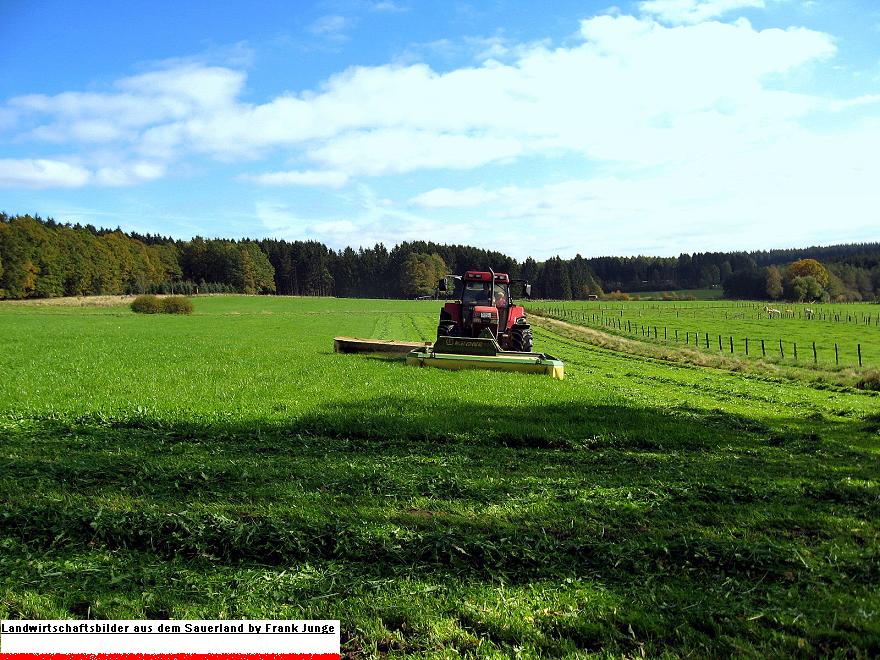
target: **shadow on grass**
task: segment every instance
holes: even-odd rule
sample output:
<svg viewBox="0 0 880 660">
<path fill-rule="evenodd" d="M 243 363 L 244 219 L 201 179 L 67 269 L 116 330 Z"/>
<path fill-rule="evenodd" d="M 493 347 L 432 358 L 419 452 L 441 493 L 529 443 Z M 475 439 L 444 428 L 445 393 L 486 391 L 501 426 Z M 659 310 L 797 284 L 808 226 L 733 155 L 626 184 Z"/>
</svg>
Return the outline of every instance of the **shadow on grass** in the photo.
<svg viewBox="0 0 880 660">
<path fill-rule="evenodd" d="M 667 631 L 686 626 L 692 648 L 732 653 L 744 647 L 719 643 L 718 639 L 767 640 L 779 633 L 778 625 L 749 619 L 755 610 L 806 607 L 811 614 L 784 634 L 809 636 L 813 650 L 876 645 L 876 630 L 858 614 L 880 576 L 878 468 L 869 447 L 876 420 L 781 419 L 769 423 L 720 411 L 561 404 L 470 405 L 465 411 L 451 398 L 423 408 L 414 400 L 376 398 L 353 403 L 331 403 L 297 418 L 245 423 L 173 423 L 140 415 L 125 418 L 27 419 L 7 423 L 0 469 L 3 569 L 73 616 L 101 616 L 113 602 L 134 602 L 144 616 L 173 616 L 199 591 L 204 608 L 231 616 L 254 614 L 227 578 L 245 571 L 285 573 L 290 566 L 335 566 L 347 576 L 340 587 L 333 571 L 280 590 L 250 591 L 250 597 L 277 604 L 303 602 L 296 615 L 322 616 L 324 598 L 337 594 L 339 618 L 366 616 L 345 608 L 377 599 L 370 585 L 427 581 L 449 595 L 460 585 L 508 585 L 528 591 L 540 582 L 554 593 L 587 579 L 628 604 L 613 613 L 564 620 L 524 608 L 522 616 L 546 623 L 513 624 L 499 614 L 478 613 L 460 604 L 470 586 L 449 604 L 420 595 L 401 617 L 401 631 L 429 610 L 504 648 L 534 637 L 552 656 L 565 648 L 597 648 L 608 645 L 630 654 L 640 652 L 635 635 L 660 640 L 654 650 L 680 642 Z M 27 597 L 17 595 L 6 611 L 28 615 Z M 378 605 L 368 611 L 393 622 L 397 610 Z M 84 564 L 96 557 L 103 570 L 82 574 Z M 168 581 L 185 586 L 161 596 Z M 834 615 L 839 623 L 821 626 Z"/>
<path fill-rule="evenodd" d="M 420 565 L 468 573 L 524 576 L 559 573 L 610 572 L 626 580 L 661 562 L 666 570 L 781 575 L 803 565 L 793 546 L 817 546 L 841 533 L 836 519 L 866 520 L 879 515 L 876 464 L 868 453 L 847 445 L 845 439 L 861 432 L 858 421 L 812 424 L 807 432 L 799 419 L 779 428 L 720 411 L 664 410 L 618 406 L 471 405 L 465 412 L 451 401 L 438 401 L 428 410 L 408 401 L 376 399 L 355 404 L 327 405 L 313 413 L 275 424 L 170 424 L 141 417 L 106 422 L 33 420 L 12 431 L 3 463 L 4 528 L 19 540 L 44 547 L 58 543 L 149 551 L 165 556 L 214 557 L 220 560 L 275 563 L 319 557 L 395 567 Z M 840 566 L 840 572 L 864 575 L 864 567 Z"/>
<path fill-rule="evenodd" d="M 743 612 L 778 598 L 790 604 L 810 594 L 814 611 L 835 612 L 863 586 L 880 582 L 876 521 L 880 516 L 878 470 L 873 455 L 853 441 L 873 432 L 862 420 L 782 420 L 772 425 L 721 411 L 562 404 L 470 405 L 464 410 L 450 398 L 423 409 L 415 400 L 375 398 L 345 405 L 331 404 L 305 415 L 275 423 L 218 424 L 170 423 L 141 416 L 114 420 L 22 420 L 6 429 L 0 491 L 4 503 L 2 537 L 26 553 L 136 553 L 139 562 L 192 562 L 196 565 L 284 567 L 303 562 L 341 562 L 353 574 L 393 579 L 432 576 L 436 579 L 526 584 L 539 580 L 594 579 L 647 605 L 654 594 L 672 589 L 668 606 L 682 617 L 692 590 L 727 584 L 726 594 L 706 595 L 717 631 L 760 625 L 718 620 L 722 612 Z M 73 615 L 85 596 L 74 588 L 65 602 Z M 40 584 L 40 572 L 29 568 L 31 581 Z M 869 630 L 853 619 L 855 635 Z M 318 582 L 317 593 L 333 587 Z"/>
</svg>

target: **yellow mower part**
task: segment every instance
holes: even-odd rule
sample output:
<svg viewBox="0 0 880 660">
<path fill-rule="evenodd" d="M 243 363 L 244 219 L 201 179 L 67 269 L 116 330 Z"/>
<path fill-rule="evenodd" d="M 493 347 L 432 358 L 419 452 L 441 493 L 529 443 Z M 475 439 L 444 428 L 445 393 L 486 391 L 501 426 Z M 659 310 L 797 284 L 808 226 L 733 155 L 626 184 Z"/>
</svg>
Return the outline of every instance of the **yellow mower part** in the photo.
<svg viewBox="0 0 880 660">
<path fill-rule="evenodd" d="M 407 364 L 414 366 L 428 366 L 452 370 L 471 369 L 487 369 L 542 374 L 560 380 L 564 379 L 564 364 L 554 357 L 541 353 L 524 353 L 502 350 L 494 338 L 479 338 L 441 337 L 435 345 L 430 342 L 412 342 L 377 339 L 366 339 L 347 337 L 335 337 L 334 342 L 335 352 L 349 353 L 366 352 L 405 355 Z"/>
<path fill-rule="evenodd" d="M 548 375 L 559 380 L 564 379 L 564 365 L 560 360 L 540 354 L 518 354 L 514 352 L 504 352 L 499 355 L 471 355 L 440 353 L 435 352 L 426 346 L 425 348 L 414 350 L 407 355 L 406 360 L 407 365 L 423 367 L 427 366 L 453 370 L 470 369 L 484 369 L 510 371 Z"/>
</svg>

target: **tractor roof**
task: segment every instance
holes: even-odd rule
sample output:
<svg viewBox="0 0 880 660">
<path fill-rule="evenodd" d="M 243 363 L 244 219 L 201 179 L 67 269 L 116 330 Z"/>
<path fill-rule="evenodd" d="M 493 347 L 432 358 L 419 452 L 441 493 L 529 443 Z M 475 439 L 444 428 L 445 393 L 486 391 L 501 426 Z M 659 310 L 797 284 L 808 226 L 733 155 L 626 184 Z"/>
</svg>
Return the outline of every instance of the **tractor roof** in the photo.
<svg viewBox="0 0 880 660">
<path fill-rule="evenodd" d="M 464 275 L 464 280 L 469 281 L 491 281 L 491 273 L 480 271 L 466 271 Z M 495 282 L 509 282 L 509 278 L 508 274 L 502 273 L 495 273 Z"/>
</svg>

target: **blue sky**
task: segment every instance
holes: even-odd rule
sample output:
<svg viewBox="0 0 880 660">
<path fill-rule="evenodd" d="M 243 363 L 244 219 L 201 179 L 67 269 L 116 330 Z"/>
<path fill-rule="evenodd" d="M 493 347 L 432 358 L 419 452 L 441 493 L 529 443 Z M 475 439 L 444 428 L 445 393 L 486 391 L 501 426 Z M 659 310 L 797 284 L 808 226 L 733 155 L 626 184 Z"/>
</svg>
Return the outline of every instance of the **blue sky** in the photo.
<svg viewBox="0 0 880 660">
<path fill-rule="evenodd" d="M 499 249 L 517 257 L 625 254 L 675 255 L 681 252 L 782 247 L 880 239 L 880 7 L 866 0 L 648 0 L 637 2 L 511 2 L 451 3 L 362 0 L 311 2 L 44 2 L 0 0 L 0 210 L 186 238 L 196 235 L 320 240 L 335 248 L 422 239 Z"/>
</svg>

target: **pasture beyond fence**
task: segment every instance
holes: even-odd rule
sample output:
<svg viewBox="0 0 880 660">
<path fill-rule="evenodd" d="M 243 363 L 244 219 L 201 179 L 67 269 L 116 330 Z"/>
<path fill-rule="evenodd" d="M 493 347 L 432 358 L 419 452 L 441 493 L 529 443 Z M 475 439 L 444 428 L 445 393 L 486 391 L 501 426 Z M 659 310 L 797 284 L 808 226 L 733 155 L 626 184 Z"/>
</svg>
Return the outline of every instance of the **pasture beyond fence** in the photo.
<svg viewBox="0 0 880 660">
<path fill-rule="evenodd" d="M 540 315 L 642 340 L 752 358 L 836 367 L 857 367 L 880 366 L 880 309 L 876 305 L 842 306 L 784 306 L 780 309 L 765 309 L 766 304 L 753 302 L 709 303 L 656 303 L 647 305 L 636 302 L 605 303 L 558 303 L 545 301 L 529 308 Z M 846 328 L 846 333 L 828 332 L 833 328 Z M 853 331 L 860 327 L 862 331 L 855 336 Z"/>
</svg>

